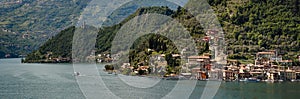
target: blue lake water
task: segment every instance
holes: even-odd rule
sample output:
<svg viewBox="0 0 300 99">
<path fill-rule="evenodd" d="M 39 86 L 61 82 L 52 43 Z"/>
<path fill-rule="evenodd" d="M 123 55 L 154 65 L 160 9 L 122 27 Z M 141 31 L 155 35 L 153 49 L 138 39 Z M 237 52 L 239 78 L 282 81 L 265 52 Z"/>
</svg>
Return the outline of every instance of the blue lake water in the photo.
<svg viewBox="0 0 300 99">
<path fill-rule="evenodd" d="M 3 99 L 47 99 L 59 98 L 68 99 L 79 99 L 86 98 L 76 81 L 75 77 L 73 75 L 74 70 L 72 64 L 21 64 L 19 59 L 0 59 L 0 98 Z M 300 83 L 298 82 L 269 83 L 261 82 L 257 83 L 235 82 L 222 82 L 214 98 L 215 99 L 283 99 L 300 99 Z M 102 78 L 111 92 L 113 90 L 115 95 L 121 98 L 130 99 L 134 98 L 153 99 L 162 98 L 172 90 L 176 81 L 168 80 L 162 80 L 154 87 L 150 89 L 138 88 L 133 87 L 127 84 L 121 83 L 117 80 L 113 80 L 119 77 L 114 75 L 109 75 L 101 70 L 104 66 L 100 64 L 98 66 L 100 74 L 102 73 L 108 75 L 102 76 Z M 206 81 L 198 81 L 197 84 L 192 93 L 189 97 L 191 99 L 199 99 L 201 96 L 206 83 Z M 105 99 L 107 97 L 97 97 L 101 99 Z M 183 92 L 178 92 L 179 94 Z"/>
</svg>

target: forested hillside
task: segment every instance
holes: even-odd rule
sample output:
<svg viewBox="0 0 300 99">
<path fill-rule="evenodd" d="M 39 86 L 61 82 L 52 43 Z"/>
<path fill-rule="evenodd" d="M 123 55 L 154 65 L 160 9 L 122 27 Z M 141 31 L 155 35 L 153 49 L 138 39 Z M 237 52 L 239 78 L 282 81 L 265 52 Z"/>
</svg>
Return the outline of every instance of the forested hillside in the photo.
<svg viewBox="0 0 300 99">
<path fill-rule="evenodd" d="M 300 32 L 299 1 L 295 0 L 246 0 L 242 1 L 238 0 L 208 0 L 209 4 L 212 6 L 216 13 L 225 32 L 226 38 L 226 42 L 228 45 L 228 58 L 242 60 L 248 62 L 252 62 L 256 53 L 260 51 L 277 50 L 279 55 L 283 55 L 283 59 L 289 59 L 296 60 L 296 56 L 300 54 Z M 195 18 L 184 9 L 179 7 L 176 11 L 170 9 L 166 7 L 149 7 L 147 8 L 141 8 L 127 18 L 126 18 L 120 23 L 112 26 L 102 27 L 99 31 L 96 46 L 96 53 L 108 53 L 110 49 L 112 41 L 116 33 L 122 26 L 122 25 L 135 16 L 147 13 L 155 13 L 164 14 L 178 20 L 191 34 L 195 40 L 198 47 L 200 52 L 198 53 L 208 52 L 208 45 L 204 42 L 200 42 L 205 35 L 199 23 L 196 22 Z M 139 44 L 134 44 L 132 48 L 136 48 L 140 49 L 149 48 L 155 49 L 158 53 L 179 53 L 175 50 L 177 49 L 171 50 L 164 49 L 165 44 L 169 44 L 172 49 L 172 43 L 163 37 L 156 37 L 151 35 L 141 40 Z M 142 56 L 148 54 L 141 51 L 130 51 L 140 59 L 143 59 L 147 56 Z M 159 42 L 152 39 L 154 39 L 165 39 Z M 159 45 L 152 46 L 157 43 Z M 67 56 L 71 54 L 63 54 Z"/>
<path fill-rule="evenodd" d="M 277 54 L 283 55 L 283 59 L 295 59 L 300 53 L 300 7 L 299 0 L 209 0 L 209 2 L 213 7 L 218 16 L 224 30 L 225 30 L 228 47 L 229 58 L 240 59 L 253 59 L 253 54 L 254 56 L 257 51 L 276 50 L 280 53 Z"/>
<path fill-rule="evenodd" d="M 179 6 L 176 12 L 172 10 L 167 7 L 148 7 L 146 8 L 141 8 L 118 24 L 111 26 L 104 27 L 100 29 L 98 35 L 96 45 L 95 44 L 97 54 L 105 53 L 109 53 L 111 47 L 111 43 L 118 30 L 128 21 L 136 16 L 148 13 L 156 13 L 166 15 L 178 20 L 179 22 L 183 24 L 184 27 L 188 28 L 188 31 L 190 31 L 192 36 L 195 41 L 199 41 L 195 44 L 197 44 L 199 50 L 199 54 L 208 51 L 208 46 L 207 42 L 201 42 L 202 39 L 205 35 L 201 27 L 200 28 L 200 23 L 195 22 L 196 19 L 184 9 L 180 7 Z M 165 53 L 178 53 L 177 49 L 175 47 L 170 40 L 169 40 L 162 36 L 157 36 L 150 35 L 143 37 L 143 39 L 138 39 L 138 41 L 132 46 L 133 50 L 134 48 L 138 48 L 140 50 L 137 50 L 133 51 L 134 55 L 139 57 L 134 57 L 137 59 L 143 59 L 147 57 L 148 56 L 143 56 L 146 52 L 145 53 L 145 48 L 150 48 L 162 54 Z M 67 51 L 62 51 L 63 50 L 57 51 L 56 52 L 56 47 L 50 46 L 48 45 L 53 43 L 53 41 L 58 41 L 54 44 L 57 46 L 70 46 L 59 42 L 67 42 L 69 42 L 65 40 L 59 41 L 56 39 L 65 35 L 63 34 L 69 34 L 73 32 L 71 31 L 66 31 L 70 29 L 68 29 L 63 31 L 58 35 L 47 42 L 42 46 L 39 50 L 35 51 L 26 58 L 28 60 L 34 60 L 37 58 L 34 53 L 38 52 L 40 53 L 41 52 L 39 61 L 41 59 L 45 59 L 44 55 L 47 55 L 47 52 L 51 51 L 53 56 L 57 56 L 68 55 L 63 57 L 71 57 L 70 51 L 68 51 L 72 48 L 66 48 Z M 59 53 L 61 52 L 66 52 L 64 53 Z M 72 43 L 68 43 L 66 44 L 70 44 Z M 31 57 L 36 57 L 34 58 Z"/>
<path fill-rule="evenodd" d="M 71 56 L 72 43 L 73 37 L 75 30 L 75 26 L 72 26 L 62 31 L 57 35 L 49 40 L 45 43 L 37 50 L 27 55 L 25 62 L 39 62 L 46 59 L 47 60 L 53 58 L 64 58 L 71 59 L 72 55 Z"/>
</svg>

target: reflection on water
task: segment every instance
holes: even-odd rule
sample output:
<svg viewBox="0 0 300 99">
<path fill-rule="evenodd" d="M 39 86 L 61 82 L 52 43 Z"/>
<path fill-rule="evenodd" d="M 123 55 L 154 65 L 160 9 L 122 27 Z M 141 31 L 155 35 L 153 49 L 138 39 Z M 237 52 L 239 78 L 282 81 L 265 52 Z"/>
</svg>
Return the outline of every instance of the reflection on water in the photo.
<svg viewBox="0 0 300 99">
<path fill-rule="evenodd" d="M 51 98 L 49 99 L 56 98 L 81 99 L 85 97 L 80 90 L 73 75 L 73 68 L 71 64 L 21 64 L 19 59 L 0 59 L 0 98 L 11 98 L 15 99 L 24 98 Z M 279 99 L 284 98 L 291 99 L 300 98 L 300 82 L 268 83 L 256 83 L 222 82 L 222 83 L 215 97 L 213 98 L 220 99 L 238 99 L 242 98 L 251 99 L 259 99 L 264 98 Z M 100 71 L 103 80 L 107 82 L 106 86 L 118 96 L 122 98 L 152 98 L 162 98 L 171 91 L 177 81 L 167 80 L 162 80 L 158 82 L 155 86 L 147 86 L 147 88 L 143 88 L 135 87 L 125 83 L 122 83 L 122 80 L 115 80 L 119 77 L 115 75 L 110 75 L 102 71 Z M 192 99 L 200 98 L 206 83 L 205 81 L 198 81 L 195 89 L 190 97 Z M 103 69 L 103 65 L 99 65 L 99 70 Z M 138 78 L 140 80 L 144 80 L 139 78 Z M 152 82 L 148 82 L 151 84 Z"/>
</svg>

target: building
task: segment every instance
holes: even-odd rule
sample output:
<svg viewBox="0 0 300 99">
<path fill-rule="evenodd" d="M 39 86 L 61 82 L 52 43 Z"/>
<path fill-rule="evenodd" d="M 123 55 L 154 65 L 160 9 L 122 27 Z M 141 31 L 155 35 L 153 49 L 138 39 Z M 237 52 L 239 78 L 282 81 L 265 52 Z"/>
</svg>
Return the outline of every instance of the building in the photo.
<svg viewBox="0 0 300 99">
<path fill-rule="evenodd" d="M 137 70 L 134 72 L 137 73 L 140 75 L 145 75 L 149 74 L 149 66 L 139 66 Z"/>
<path fill-rule="evenodd" d="M 208 31 L 207 29 L 206 35 L 217 35 L 219 31 L 215 29 L 209 29 Z"/>
<path fill-rule="evenodd" d="M 296 72 L 293 70 L 292 70 L 289 69 L 285 71 L 285 78 L 288 80 L 296 80 Z"/>
<path fill-rule="evenodd" d="M 280 66 L 278 66 L 279 68 L 278 67 L 279 71 L 285 71 L 287 67 L 292 67 L 292 62 L 294 61 L 290 60 L 283 60 L 279 62 L 279 63 Z"/>
<path fill-rule="evenodd" d="M 192 75 L 193 77 L 194 75 L 195 79 L 200 80 L 204 80 L 208 79 L 208 75 L 207 72 L 206 72 L 201 68 L 193 68 L 192 71 Z"/>
<path fill-rule="evenodd" d="M 191 56 L 189 57 L 188 58 L 188 63 L 191 64 L 198 64 L 205 65 L 210 64 L 210 57 L 208 56 Z"/>
<path fill-rule="evenodd" d="M 223 71 L 223 79 L 226 80 L 232 81 L 233 80 L 237 79 L 239 74 L 239 62 L 236 60 L 227 60 L 226 66 L 224 66 Z"/>
<path fill-rule="evenodd" d="M 267 66 L 271 65 L 271 63 L 275 57 L 276 57 L 275 52 L 269 51 L 267 52 L 259 52 L 256 54 L 255 65 L 262 65 Z"/>
<path fill-rule="evenodd" d="M 123 63 L 121 67 L 122 68 L 129 68 L 130 67 L 130 63 Z"/>
<path fill-rule="evenodd" d="M 227 80 L 232 81 L 236 79 L 236 75 L 237 75 L 236 71 L 226 70 L 224 70 L 223 73 L 223 78 L 224 76 L 223 80 L 227 81 L 229 81 Z"/>
<path fill-rule="evenodd" d="M 211 63 L 210 58 L 209 56 L 204 56 L 204 55 L 202 56 L 189 56 L 188 59 L 188 67 L 190 68 L 194 68 L 192 69 L 196 68 L 200 68 L 200 70 L 196 72 L 192 72 L 195 73 L 199 72 L 197 73 L 201 72 L 199 71 L 207 73 L 210 69 L 211 71 L 211 65 L 212 67 Z"/>
<path fill-rule="evenodd" d="M 235 66 L 239 67 L 240 63 L 239 64 L 238 60 L 227 60 L 227 62 L 226 66 Z"/>
<path fill-rule="evenodd" d="M 223 74 L 221 69 L 212 69 L 212 70 L 208 72 L 208 76 L 210 80 L 219 80 L 223 79 Z"/>
</svg>

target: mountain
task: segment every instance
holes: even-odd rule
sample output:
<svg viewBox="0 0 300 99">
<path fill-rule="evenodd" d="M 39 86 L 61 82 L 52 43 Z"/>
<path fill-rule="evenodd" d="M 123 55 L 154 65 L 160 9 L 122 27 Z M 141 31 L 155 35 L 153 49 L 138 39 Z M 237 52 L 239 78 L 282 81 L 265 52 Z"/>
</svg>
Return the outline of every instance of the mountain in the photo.
<svg viewBox="0 0 300 99">
<path fill-rule="evenodd" d="M 225 33 L 229 59 L 237 59 L 247 63 L 252 63 L 256 53 L 260 51 L 275 50 L 277 51 L 279 55 L 283 56 L 283 59 L 289 59 L 296 60 L 298 54 L 300 56 L 300 19 L 299 14 L 300 8 L 299 1 L 295 0 L 242 0 L 244 1 L 236 0 L 207 0 L 214 10 L 222 26 Z M 190 31 L 195 41 L 201 40 L 205 35 L 199 23 L 196 23 L 194 18 L 184 9 L 179 8 L 180 13 L 178 9 L 175 11 L 168 8 L 167 9 L 162 7 L 158 8 L 157 7 L 149 8 L 141 8 L 127 18 L 126 18 L 118 24 L 111 26 L 107 26 L 100 29 L 98 34 L 96 48 L 96 52 L 99 53 L 108 52 L 111 46 L 111 42 L 115 35 L 117 30 L 119 30 L 122 25 L 135 16 L 147 13 L 149 13 L 155 9 L 154 11 L 162 11 L 160 13 L 170 11 L 170 16 L 175 19 L 182 23 L 184 27 L 192 29 Z M 207 51 L 207 44 L 202 42 L 196 42 L 200 50 L 199 54 Z M 140 41 L 147 47 L 157 41 L 147 41 L 147 39 L 144 41 Z M 133 48 L 145 47 L 137 45 Z M 159 45 L 153 48 L 155 49 L 159 49 Z M 142 13 L 143 10 L 146 10 L 146 12 Z M 176 53 L 176 51 L 172 50 Z"/>
<path fill-rule="evenodd" d="M 103 25 L 106 26 L 111 26 L 119 23 L 129 16 L 130 15 L 140 8 L 144 7 L 159 6 L 169 6 L 167 7 L 173 10 L 176 10 L 178 6 L 172 2 L 170 2 L 166 0 L 136 0 L 133 2 L 129 2 L 125 4 L 118 8 L 113 12 L 111 14 L 104 23 Z"/>
<path fill-rule="evenodd" d="M 79 17 L 83 11 L 87 12 L 91 14 L 102 14 L 92 9 L 93 10 L 86 9 L 89 5 L 91 8 L 100 7 L 96 5 L 100 5 L 104 6 L 103 2 L 99 2 L 96 0 L 82 0 L 2 0 L 0 3 L 0 17 L 1 15 L 0 24 L 0 29 L 8 33 L 4 33 L 0 32 L 0 42 L 1 47 L 0 51 L 5 54 L 20 55 L 24 55 L 35 50 L 39 47 L 49 39 L 54 36 L 60 31 L 65 29 L 68 27 L 76 25 L 78 21 Z M 120 7 L 109 16 L 104 25 L 109 26 L 116 24 L 120 22 L 141 7 L 152 6 L 168 6 L 172 9 L 176 9 L 177 5 L 168 1 L 164 0 L 136 0 L 133 2 L 129 2 Z M 8 36 L 14 38 L 6 38 Z M 88 12 L 90 11 L 95 11 L 97 12 Z M 2 56 L 0 54 L 0 59 Z"/>
<path fill-rule="evenodd" d="M 99 54 L 105 53 L 109 53 L 111 46 L 112 41 L 118 30 L 127 22 L 136 16 L 137 16 L 149 13 L 156 13 L 166 15 L 178 20 L 179 20 L 180 24 L 181 22 L 186 29 L 187 27 L 189 32 L 190 31 L 192 36 L 197 42 L 200 53 L 207 52 L 208 50 L 208 43 L 204 42 L 199 41 L 199 39 L 203 40 L 202 39 L 205 35 L 202 28 L 200 27 L 200 23 L 195 22 L 196 20 L 195 18 L 184 9 L 180 7 L 178 7 L 176 11 L 174 11 L 167 7 L 146 7 L 144 8 L 140 8 L 135 11 L 137 12 L 135 12 L 116 25 L 103 27 L 99 30 L 96 43 L 96 53 Z M 150 48 L 160 52 L 161 53 L 179 53 L 171 41 L 162 36 L 160 36 L 148 35 L 137 40 L 132 47 L 134 49 L 139 49 L 133 53 L 138 53 L 142 54 L 146 53 L 144 51 L 145 48 Z M 56 51 L 55 47 L 48 45 L 51 44 L 58 46 L 71 46 L 58 42 L 69 42 L 62 39 L 60 40 L 56 39 L 64 35 L 62 34 L 72 34 L 72 31 L 66 31 L 70 29 L 71 28 L 68 29 L 63 31 L 58 35 L 51 39 L 36 51 L 35 51 L 27 56 L 26 61 L 35 60 L 36 60 L 37 55 L 41 57 L 37 60 L 44 59 L 46 54 L 47 56 L 47 52 L 52 51 L 52 55 L 56 56 L 61 55 L 69 55 L 65 57 L 71 57 L 71 48 L 66 48 L 63 54 L 59 52 L 63 52 L 61 51 Z M 139 55 L 139 58 L 145 58 L 146 56 Z M 57 41 L 55 44 L 51 41 Z M 37 52 L 42 54 L 35 54 L 33 53 L 38 53 Z M 79 29 L 81 28 L 77 28 L 75 29 Z M 70 44 L 72 43 L 68 43 L 66 44 Z M 160 41 L 156 41 L 159 40 L 160 38 Z M 168 49 L 165 48 L 170 48 Z"/>
<path fill-rule="evenodd" d="M 0 51 L 6 54 L 19 55 L 25 55 L 41 46 L 45 42 L 50 38 L 55 35 L 60 31 L 75 24 L 81 12 L 90 1 L 91 0 L 2 0 L 0 3 L 0 44 L 1 48 Z M 3 57 L 1 54 L 0 58 Z"/>
</svg>

